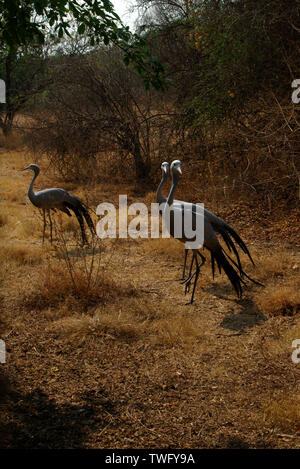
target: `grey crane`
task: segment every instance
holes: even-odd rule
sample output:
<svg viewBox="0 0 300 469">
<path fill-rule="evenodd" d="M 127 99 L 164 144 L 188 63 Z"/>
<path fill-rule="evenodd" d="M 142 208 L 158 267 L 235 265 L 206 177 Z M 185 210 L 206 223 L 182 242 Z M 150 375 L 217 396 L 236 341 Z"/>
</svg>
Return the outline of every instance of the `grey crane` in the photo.
<svg viewBox="0 0 300 469">
<path fill-rule="evenodd" d="M 156 202 L 161 205 L 160 206 L 160 213 L 162 213 L 163 207 L 166 202 L 167 202 L 167 198 L 163 196 L 162 191 L 164 185 L 169 176 L 170 172 L 170 166 L 168 162 L 163 162 L 161 165 L 162 174 L 162 178 L 158 187 L 156 194 Z M 186 248 L 185 253 L 183 269 L 182 278 L 178 280 L 184 280 L 185 278 L 185 272 L 187 256 L 188 251 Z M 173 204 L 177 205 L 178 203 L 182 203 L 174 199 Z"/>
<path fill-rule="evenodd" d="M 252 279 L 243 271 L 238 252 L 231 237 L 242 249 L 249 257 L 251 261 L 253 261 L 248 249 L 245 244 L 236 232 L 225 222 L 205 209 L 203 213 L 204 219 L 204 238 L 203 247 L 209 250 L 211 255 L 212 273 L 214 278 L 215 266 L 216 261 L 220 274 L 223 269 L 236 292 L 239 298 L 242 294 L 242 284 L 246 284 L 242 277 L 246 277 L 254 283 L 261 285 L 260 283 Z M 171 163 L 172 186 L 166 203 L 172 207 L 170 225 L 170 234 L 174 237 L 174 215 L 176 211 L 192 210 L 193 222 L 199 215 L 194 208 L 190 209 L 191 205 L 185 202 L 174 201 L 174 194 L 181 175 L 181 163 L 178 159 Z M 195 289 L 200 271 L 200 267 L 205 263 L 205 257 L 196 249 L 192 249 L 192 259 L 188 278 L 185 280 L 186 288 L 185 292 L 189 291 L 192 278 L 194 278 L 193 290 L 190 303 L 193 303 Z M 225 242 L 229 250 L 233 250 L 237 260 L 236 262 L 228 255 L 222 247 L 217 237 L 216 233 L 220 234 Z M 183 242 L 189 241 L 183 233 L 182 238 L 177 238 Z M 196 265 L 195 273 L 191 274 L 194 261 Z M 231 264 L 238 268 L 238 273 L 233 267 Z M 198 256 L 202 259 L 199 265 Z"/>
<path fill-rule="evenodd" d="M 50 210 L 54 211 L 59 210 L 65 213 L 69 216 L 72 216 L 69 210 L 73 211 L 80 225 L 83 245 L 87 243 L 87 240 L 84 225 L 84 218 L 93 236 L 96 232 L 94 225 L 88 211 L 79 198 L 60 188 L 52 188 L 34 192 L 33 187 L 35 179 L 37 178 L 40 172 L 39 166 L 35 164 L 31 164 L 20 171 L 30 170 L 34 171 L 34 175 L 28 189 L 28 196 L 33 205 L 43 210 L 43 220 L 44 224 L 43 229 L 43 242 L 44 240 L 46 225 L 46 211 L 48 215 L 50 226 L 50 239 L 52 243 L 52 223 Z"/>
<path fill-rule="evenodd" d="M 205 220 L 210 223 L 214 231 L 222 236 L 223 239 L 230 252 L 234 252 L 239 270 L 242 271 L 240 259 L 237 247 L 240 247 L 244 253 L 248 256 L 253 264 L 254 263 L 250 253 L 246 245 L 234 229 L 223 220 L 204 208 L 204 212 Z M 159 186 L 157 190 L 156 199 L 157 203 L 162 204 L 166 202 L 167 198 L 162 195 L 162 189 L 170 173 L 169 163 L 163 162 L 161 166 L 162 172 L 162 178 Z M 178 200 L 173 200 L 173 205 L 176 206 L 190 208 L 191 204 Z M 182 280 L 186 281 L 185 276 L 186 263 L 188 254 L 188 249 L 185 249 L 184 263 L 183 266 Z M 179 163 L 178 167 L 181 172 L 181 162 L 175 159 L 174 164 Z M 196 211 L 196 204 L 192 204 L 192 208 Z M 193 263 L 191 263 L 190 272 L 189 276 L 190 276 Z M 201 261 L 205 262 L 204 256 Z"/>
<path fill-rule="evenodd" d="M 162 189 L 165 183 L 169 176 L 170 171 L 170 167 L 168 162 L 163 162 L 161 165 L 162 174 L 162 178 L 157 190 L 156 195 L 156 202 L 159 204 L 165 203 L 167 200 L 167 198 L 162 195 Z"/>
</svg>

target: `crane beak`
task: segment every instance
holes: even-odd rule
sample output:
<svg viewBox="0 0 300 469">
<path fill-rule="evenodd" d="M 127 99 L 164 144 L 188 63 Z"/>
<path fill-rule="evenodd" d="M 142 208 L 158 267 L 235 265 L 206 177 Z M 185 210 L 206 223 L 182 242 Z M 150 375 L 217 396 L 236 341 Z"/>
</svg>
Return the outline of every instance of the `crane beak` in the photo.
<svg viewBox="0 0 300 469">
<path fill-rule="evenodd" d="M 182 175 L 182 171 L 180 167 L 178 167 L 177 170 L 178 171 L 180 175 Z"/>
<path fill-rule="evenodd" d="M 18 171 L 24 171 L 30 168 L 28 167 L 30 166 L 26 167 Z"/>
</svg>

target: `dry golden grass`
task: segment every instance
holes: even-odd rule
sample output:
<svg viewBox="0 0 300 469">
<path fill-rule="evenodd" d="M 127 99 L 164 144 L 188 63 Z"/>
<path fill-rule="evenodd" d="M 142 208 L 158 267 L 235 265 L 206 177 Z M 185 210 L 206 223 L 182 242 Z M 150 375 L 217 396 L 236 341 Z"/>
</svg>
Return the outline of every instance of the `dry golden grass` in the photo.
<svg viewBox="0 0 300 469">
<path fill-rule="evenodd" d="M 0 214 L 0 227 L 2 227 L 8 223 L 8 215 L 6 214 L 2 214 L 4 213 Z"/>
<path fill-rule="evenodd" d="M 290 396 L 292 397 L 287 397 L 277 400 L 275 399 L 266 404 L 264 408 L 265 419 L 270 421 L 272 425 L 273 425 L 282 431 L 296 432 L 300 434 L 300 396 Z"/>
<path fill-rule="evenodd" d="M 9 264 L 24 265 L 32 266 L 41 264 L 43 261 L 42 256 L 43 254 L 41 249 L 27 244 L 19 241 L 15 243 L 6 244 L 0 245 L 0 255 L 1 259 Z"/>
<path fill-rule="evenodd" d="M 129 304 L 128 301 L 125 306 L 126 309 L 122 308 L 118 311 L 111 308 L 99 309 L 91 316 L 75 314 L 75 315 L 60 318 L 51 325 L 49 330 L 54 331 L 67 340 L 85 342 L 92 335 L 107 335 L 113 338 L 120 338 L 126 340 L 141 339 L 144 344 L 151 343 L 151 345 L 172 347 L 191 346 L 199 342 L 203 342 L 205 338 L 205 333 L 201 327 L 194 324 L 190 318 L 186 317 L 178 316 L 160 319 L 158 316 L 155 321 L 144 308 L 143 313 L 137 307 L 137 302 Z"/>
<path fill-rule="evenodd" d="M 270 316 L 293 316 L 300 312 L 300 288 L 299 282 L 294 281 L 288 285 L 274 284 L 267 287 L 258 296 L 257 294 L 256 303 L 263 314 Z"/>
<path fill-rule="evenodd" d="M 180 261 L 183 263 L 184 255 L 184 244 L 179 242 L 179 241 L 172 238 L 168 239 L 158 238 L 160 239 L 151 239 L 151 243 L 149 240 L 145 240 L 142 242 L 144 251 L 148 254 L 152 256 L 159 256 L 159 257 L 163 256 L 171 260 Z"/>
<path fill-rule="evenodd" d="M 300 339 L 300 318 L 297 318 L 294 324 L 290 327 L 286 329 L 282 335 L 281 339 L 282 343 L 284 343 L 289 350 L 290 352 L 292 342 L 296 339 Z"/>
<path fill-rule="evenodd" d="M 263 355 L 270 361 L 274 363 L 280 363 L 286 366 L 288 362 L 292 371 L 296 371 L 299 364 L 293 364 L 292 359 L 293 345 L 293 341 L 300 338 L 300 319 L 297 315 L 296 317 L 290 318 L 288 323 L 277 317 L 272 318 L 273 322 L 269 326 L 266 333 L 264 333 L 260 340 L 261 340 L 260 346 L 263 352 Z"/>
<path fill-rule="evenodd" d="M 150 329 L 151 339 L 152 343 L 162 345 L 166 345 L 179 346 L 183 344 L 186 345 L 190 345 L 195 344 L 197 340 L 203 339 L 204 335 L 204 331 L 200 328 L 195 325 L 189 317 L 176 316 L 169 318 L 157 319 Z"/>
<path fill-rule="evenodd" d="M 297 270 L 300 265 L 300 263 L 298 267 L 299 258 L 293 256 L 291 252 L 285 249 L 280 248 L 276 251 L 273 250 L 269 253 L 263 249 L 252 248 L 251 252 L 256 264 L 254 268 L 252 268 L 250 263 L 247 260 L 247 264 L 251 267 L 251 271 L 255 272 L 258 278 L 262 280 L 262 281 L 266 280 L 270 281 L 279 277 L 286 277 L 290 273 L 297 274 Z"/>
<path fill-rule="evenodd" d="M 136 338 L 141 334 L 141 328 L 136 323 L 133 317 L 115 312 L 108 314 L 104 311 L 98 311 L 95 315 L 91 316 L 81 315 L 76 315 L 72 317 L 67 317 L 59 319 L 50 326 L 49 330 L 58 333 L 64 340 L 76 340 L 77 343 L 83 343 L 87 341 L 91 335 L 108 335 L 113 338 L 128 340 Z"/>
<path fill-rule="evenodd" d="M 16 177 L 12 183 L 11 178 L 5 176 L 1 178 L 1 192 L 5 198 L 7 204 L 7 201 L 12 202 L 16 205 L 15 203 L 24 204 L 27 200 L 27 193 L 26 186 L 23 180 L 20 176 L 16 170 Z"/>
<path fill-rule="evenodd" d="M 236 299 L 225 276 L 217 276 L 212 283 L 209 259 L 201 270 L 194 306 L 185 306 L 184 286 L 174 280 L 180 276 L 184 257 L 184 245 L 173 239 L 107 239 L 92 256 L 90 248 L 79 248 L 80 229 L 76 218 L 56 213 L 53 245 L 46 240 L 42 245 L 42 219 L 38 211 L 28 202 L 27 193 L 31 175 L 15 171 L 34 161 L 31 156 L 12 151 L 0 158 L 5 189 L 2 193 L 0 227 L 1 240 L 0 253 L 4 268 L 0 277 L 3 282 L 1 292 L 12 354 L 11 369 L 16 365 L 17 383 L 25 388 L 41 387 L 66 404 L 71 394 L 77 400 L 89 390 L 99 388 L 99 356 L 107 356 L 103 389 L 117 402 L 121 393 L 130 403 L 132 394 L 136 392 L 136 402 L 150 403 L 147 411 L 153 414 L 153 432 L 162 433 L 166 426 L 166 439 L 158 439 L 157 445 L 173 446 L 175 433 L 186 432 L 185 422 L 194 424 L 190 438 L 183 441 L 186 447 L 191 441 L 195 447 L 207 438 L 208 444 L 216 440 L 216 434 L 245 436 L 254 446 L 261 431 L 267 432 L 275 426 L 281 429 L 297 429 L 299 402 L 296 397 L 284 399 L 285 393 L 289 391 L 285 378 L 297 377 L 298 365 L 293 364 L 291 358 L 293 340 L 300 337 L 300 324 L 296 312 L 299 306 L 298 285 L 295 278 L 296 251 L 270 250 L 260 246 L 251 250 L 256 263 L 255 268 L 243 257 L 246 272 L 265 283 L 267 288 L 246 289 L 243 301 Z M 40 174 L 37 188 L 61 186 L 84 199 L 87 192 L 93 209 L 101 200 L 118 204 L 118 195 L 127 193 L 129 202 L 137 198 L 134 185 L 111 184 L 104 181 L 91 187 L 61 184 L 51 169 Z M 88 364 L 88 378 L 80 381 L 81 389 L 70 367 L 70 361 L 75 367 L 78 360 L 75 344 L 80 344 L 83 361 Z M 247 402 L 257 402 L 257 414 L 262 417 L 261 428 L 247 429 L 256 414 Z M 61 378 L 54 381 L 51 370 L 53 358 L 60 362 Z M 165 375 L 179 379 L 180 387 L 165 388 Z M 101 261 L 99 275 L 88 269 L 93 256 Z M 180 407 L 174 419 L 165 403 L 179 401 Z M 124 368 L 132 375 L 132 380 L 115 378 Z M 148 206 L 155 201 L 155 192 L 150 192 L 144 197 Z M 141 370 L 140 377 L 151 376 L 146 381 L 136 382 L 136 368 Z M 67 246 L 61 246 L 58 232 L 64 232 Z M 108 435 L 107 442 L 112 435 L 110 427 L 105 428 L 101 437 Z M 259 338 L 263 334 L 263 358 L 259 351 Z M 119 424 L 126 438 L 131 431 Z M 278 392 L 274 399 L 273 373 Z M 188 192 L 184 196 L 178 192 L 178 198 L 189 200 Z M 266 321 L 260 321 L 258 309 L 264 314 Z M 73 263 L 67 268 L 66 252 Z M 285 325 L 277 334 L 277 323 Z M 204 423 L 197 423 L 197 414 Z M 48 168 L 45 161 L 40 167 Z M 281 367 L 277 373 L 275 364 Z"/>
<path fill-rule="evenodd" d="M 82 310 L 87 311 L 89 307 L 105 303 L 118 296 L 128 296 L 135 295 L 136 291 L 133 287 L 129 288 L 128 285 L 123 286 L 114 282 L 112 276 L 102 273 L 98 275 L 96 281 L 91 281 L 88 273 L 84 270 L 83 266 L 69 272 L 67 268 L 62 264 L 58 263 L 52 263 L 40 270 L 39 275 L 39 280 L 32 286 L 31 291 L 27 291 L 20 299 L 20 305 L 27 310 L 42 310 L 52 308 L 57 308 L 64 303 L 70 311 Z"/>
<path fill-rule="evenodd" d="M 73 217 L 65 217 L 63 218 L 62 227 L 65 231 L 72 233 L 78 233 L 79 227 L 79 225 L 77 220 L 74 215 Z"/>
</svg>

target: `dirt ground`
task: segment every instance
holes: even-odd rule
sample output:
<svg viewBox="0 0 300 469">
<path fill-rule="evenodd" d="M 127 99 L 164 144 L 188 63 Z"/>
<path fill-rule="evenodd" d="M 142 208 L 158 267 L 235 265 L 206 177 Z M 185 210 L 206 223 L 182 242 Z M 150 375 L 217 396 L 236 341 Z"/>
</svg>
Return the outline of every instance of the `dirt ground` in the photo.
<svg viewBox="0 0 300 469">
<path fill-rule="evenodd" d="M 202 269 L 193 306 L 188 304 L 179 280 L 183 259 L 183 245 L 175 240 L 104 240 L 94 250 L 83 248 L 84 258 L 78 262 L 100 261 L 100 275 L 93 272 L 95 283 L 86 295 L 72 292 L 68 278 L 70 272 L 59 254 L 64 247 L 55 240 L 52 246 L 48 239 L 42 245 L 42 222 L 38 211 L 28 201 L 27 192 L 32 173 L 16 171 L 31 162 L 23 151 L 4 151 L 0 152 L 1 178 L 1 246 L 1 285 L 0 336 L 6 343 L 6 364 L 0 364 L 0 444 L 2 448 L 200 448 L 300 448 L 300 365 L 292 361 L 292 341 L 300 338 L 299 304 L 300 262 L 299 212 L 295 209 L 273 218 L 244 203 L 219 208 L 218 214 L 234 226 L 247 243 L 256 263 L 255 268 L 243 257 L 246 272 L 263 283 L 264 287 L 249 284 L 241 300 L 237 299 L 226 277 L 218 274 L 212 279 L 208 261 Z M 98 202 L 117 199 L 119 188 L 103 184 L 90 189 L 89 201 L 95 208 Z M 73 262 L 79 255 L 75 236 L 80 228 L 63 214 L 61 219 L 67 238 L 67 248 Z M 35 188 L 54 187 L 58 184 L 44 162 Z M 87 189 L 70 184 L 62 186 L 83 198 Z M 84 288 L 83 267 L 75 272 Z"/>
</svg>

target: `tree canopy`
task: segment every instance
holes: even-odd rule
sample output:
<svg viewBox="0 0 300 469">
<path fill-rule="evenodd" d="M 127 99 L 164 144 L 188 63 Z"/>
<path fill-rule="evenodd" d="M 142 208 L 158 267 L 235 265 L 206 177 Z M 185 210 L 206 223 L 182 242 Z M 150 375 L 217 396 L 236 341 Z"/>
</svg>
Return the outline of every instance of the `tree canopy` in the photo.
<svg viewBox="0 0 300 469">
<path fill-rule="evenodd" d="M 112 43 L 121 48 L 124 53 L 124 60 L 127 65 L 131 63 L 142 77 L 148 89 L 151 84 L 156 88 L 164 88 L 163 68 L 158 59 L 150 54 L 145 41 L 141 36 L 131 33 L 129 27 L 123 25 L 112 4 L 109 0 L 23 0 L 0 0 L 0 44 L 7 49 L 8 53 L 13 53 L 19 46 L 38 45 L 44 44 L 46 39 L 49 34 L 55 35 L 59 38 L 72 35 L 75 26 L 79 35 L 87 35 L 92 46 L 101 43 L 108 45 Z"/>
</svg>

